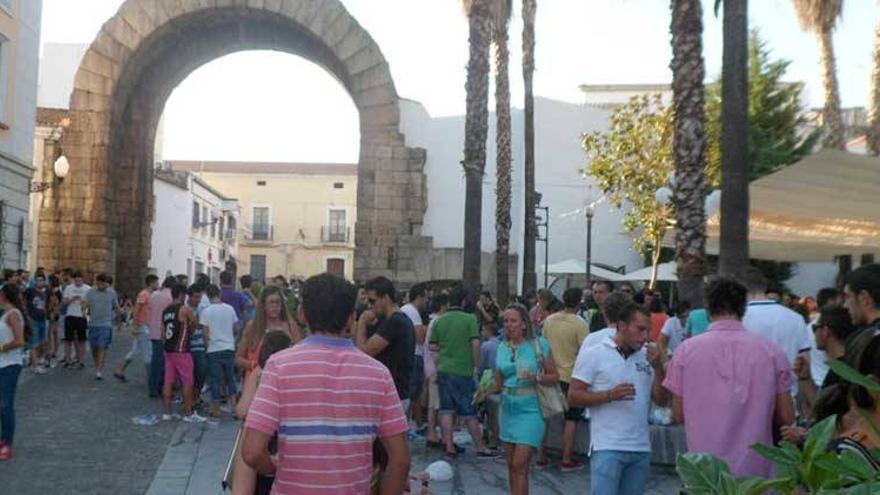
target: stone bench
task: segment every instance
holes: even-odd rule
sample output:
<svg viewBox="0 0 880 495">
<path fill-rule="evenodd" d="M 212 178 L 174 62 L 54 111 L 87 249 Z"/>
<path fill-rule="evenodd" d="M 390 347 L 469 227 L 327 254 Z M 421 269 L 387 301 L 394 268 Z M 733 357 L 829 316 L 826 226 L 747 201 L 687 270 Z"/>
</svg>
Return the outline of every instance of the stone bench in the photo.
<svg viewBox="0 0 880 495">
<path fill-rule="evenodd" d="M 674 466 L 677 454 L 687 452 L 687 445 L 685 432 L 682 426 L 674 425 L 670 426 L 650 425 L 652 464 Z M 562 451 L 562 434 L 565 420 L 560 416 L 550 420 L 548 435 L 548 448 L 555 451 Z M 589 420 L 578 423 L 576 432 L 575 453 L 586 454 L 589 447 Z M 487 406 L 498 409 L 500 397 L 496 396 L 490 396 Z"/>
</svg>

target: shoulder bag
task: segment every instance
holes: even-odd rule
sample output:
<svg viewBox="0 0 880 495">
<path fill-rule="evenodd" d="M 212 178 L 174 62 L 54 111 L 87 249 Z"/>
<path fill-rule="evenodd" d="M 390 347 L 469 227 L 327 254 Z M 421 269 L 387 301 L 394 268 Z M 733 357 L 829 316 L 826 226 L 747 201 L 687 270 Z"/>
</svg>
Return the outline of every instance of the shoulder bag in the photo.
<svg viewBox="0 0 880 495">
<path fill-rule="evenodd" d="M 536 381 L 535 386 L 543 417 L 546 420 L 558 415 L 563 414 L 570 408 L 566 398 L 562 392 L 558 383 L 553 385 L 542 385 Z M 538 338 L 532 339 L 536 352 L 539 363 L 540 369 L 543 370 L 544 364 L 544 357 Z"/>
</svg>

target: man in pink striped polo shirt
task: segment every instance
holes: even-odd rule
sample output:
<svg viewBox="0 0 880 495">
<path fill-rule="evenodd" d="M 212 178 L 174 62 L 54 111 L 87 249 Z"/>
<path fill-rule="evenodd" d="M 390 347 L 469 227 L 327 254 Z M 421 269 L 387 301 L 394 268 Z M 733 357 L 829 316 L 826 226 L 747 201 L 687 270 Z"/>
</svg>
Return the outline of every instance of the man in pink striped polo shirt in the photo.
<svg viewBox="0 0 880 495">
<path fill-rule="evenodd" d="M 271 356 L 263 371 L 260 385 L 247 416 L 242 452 L 245 462 L 262 474 L 276 476 L 272 493 L 276 495 L 301 494 L 366 494 L 369 490 L 373 468 L 372 445 L 375 438 L 379 438 L 388 454 L 388 462 L 382 483 L 382 494 L 402 494 L 408 476 L 409 448 L 406 436 L 408 425 L 393 381 L 387 368 L 355 347 L 351 340 L 340 337 L 343 332 L 354 327 L 356 290 L 350 283 L 328 273 L 308 278 L 303 289 L 299 317 L 309 325 L 312 334 L 296 346 Z M 270 456 L 268 446 L 276 431 L 278 435 L 278 455 L 276 461 Z"/>
</svg>

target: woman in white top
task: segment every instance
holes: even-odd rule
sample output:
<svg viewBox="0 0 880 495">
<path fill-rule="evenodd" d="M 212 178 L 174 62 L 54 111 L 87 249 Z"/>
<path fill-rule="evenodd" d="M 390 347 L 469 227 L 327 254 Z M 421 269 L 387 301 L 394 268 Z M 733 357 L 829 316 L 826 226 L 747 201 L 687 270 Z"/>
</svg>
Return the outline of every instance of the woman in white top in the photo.
<svg viewBox="0 0 880 495">
<path fill-rule="evenodd" d="M 12 448 L 15 426 L 15 419 L 14 402 L 18 379 L 23 364 L 24 324 L 20 303 L 21 299 L 19 289 L 13 284 L 5 284 L 0 289 L 0 308 L 3 312 L 0 322 L 0 461 L 10 460 L 13 456 Z"/>
</svg>

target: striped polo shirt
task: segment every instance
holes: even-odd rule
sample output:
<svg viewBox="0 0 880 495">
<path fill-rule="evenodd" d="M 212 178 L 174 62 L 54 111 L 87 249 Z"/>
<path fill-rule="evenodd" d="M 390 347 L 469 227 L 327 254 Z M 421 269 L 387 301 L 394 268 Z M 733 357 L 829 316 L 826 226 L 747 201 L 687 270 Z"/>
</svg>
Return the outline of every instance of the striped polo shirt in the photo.
<svg viewBox="0 0 880 495">
<path fill-rule="evenodd" d="M 266 364 L 257 393 L 247 414 L 246 427 L 269 434 L 279 433 L 278 467 L 272 493 L 277 495 L 298 494 L 363 494 L 368 492 L 372 471 L 372 443 L 376 437 L 384 438 L 406 433 L 408 426 L 393 381 L 387 368 L 355 347 L 349 339 L 313 335 L 294 347 L 273 355 Z"/>
</svg>

